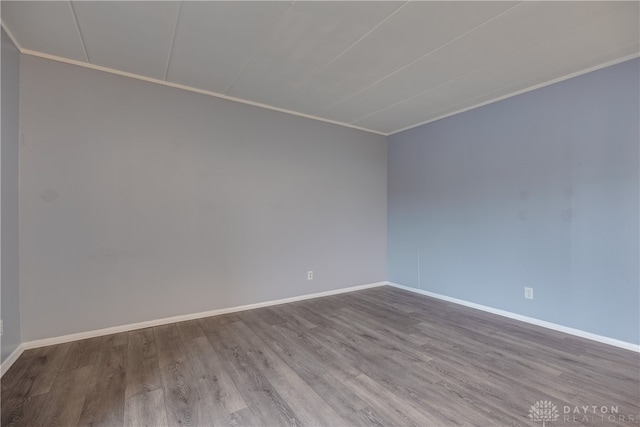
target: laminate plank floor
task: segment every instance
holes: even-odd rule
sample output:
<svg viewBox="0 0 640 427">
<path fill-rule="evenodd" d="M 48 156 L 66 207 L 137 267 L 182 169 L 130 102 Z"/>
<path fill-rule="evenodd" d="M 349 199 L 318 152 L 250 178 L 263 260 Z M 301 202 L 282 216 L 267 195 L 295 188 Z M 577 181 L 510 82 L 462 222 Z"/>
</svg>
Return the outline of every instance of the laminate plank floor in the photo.
<svg viewBox="0 0 640 427">
<path fill-rule="evenodd" d="M 25 351 L 1 380 L 1 426 L 73 426 L 77 425 L 186 426 L 204 425 L 257 426 L 301 425 L 316 426 L 533 426 L 576 426 L 640 426 L 640 354 L 393 288 L 378 288 L 127 332 Z M 537 420 L 530 417 L 534 405 L 547 405 L 548 412 L 538 412 Z"/>
</svg>

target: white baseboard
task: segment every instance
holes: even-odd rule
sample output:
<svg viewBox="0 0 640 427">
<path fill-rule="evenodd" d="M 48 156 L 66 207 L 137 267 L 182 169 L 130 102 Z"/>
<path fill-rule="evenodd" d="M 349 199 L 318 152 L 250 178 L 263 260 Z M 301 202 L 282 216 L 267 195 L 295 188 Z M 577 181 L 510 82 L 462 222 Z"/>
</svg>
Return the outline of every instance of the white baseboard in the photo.
<svg viewBox="0 0 640 427">
<path fill-rule="evenodd" d="M 49 338 L 35 340 L 22 343 L 21 346 L 23 350 L 53 345 L 90 338 L 162 325 L 184 321 L 243 311 L 310 299 L 327 296 L 350 292 L 387 285 L 387 281 L 368 284 L 298 296 L 258 303 L 183 315 L 124 325 L 89 331 Z"/>
<path fill-rule="evenodd" d="M 498 315 L 538 326 L 599 342 L 640 353 L 640 345 L 635 344 L 603 336 L 580 330 L 526 316 L 482 305 L 416 288 L 406 286 L 391 282 L 387 282 L 388 285 L 394 287 L 434 298 L 472 308 Z"/>
<path fill-rule="evenodd" d="M 23 352 L 25 349 L 23 344 L 19 344 L 13 352 L 8 356 L 6 360 L 2 362 L 0 369 L 0 377 L 4 376 L 4 375 L 15 362 Z"/>
<path fill-rule="evenodd" d="M 350 292 L 387 285 L 453 303 L 539 326 L 636 352 L 640 352 L 640 346 L 635 344 L 544 321 L 534 318 L 462 300 L 431 292 L 390 282 L 379 282 L 369 284 L 350 287 L 270 301 L 183 315 L 95 330 L 36 340 L 21 343 L 1 365 L 1 378 L 25 350 L 79 340 L 162 325 L 231 313 L 316 298 Z"/>
</svg>

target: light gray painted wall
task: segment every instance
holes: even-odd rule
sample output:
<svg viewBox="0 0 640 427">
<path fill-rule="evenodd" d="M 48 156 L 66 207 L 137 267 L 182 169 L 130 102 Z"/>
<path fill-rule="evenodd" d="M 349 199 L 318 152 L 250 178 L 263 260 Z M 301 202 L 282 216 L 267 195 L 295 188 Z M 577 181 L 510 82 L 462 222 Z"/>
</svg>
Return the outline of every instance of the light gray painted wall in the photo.
<svg viewBox="0 0 640 427">
<path fill-rule="evenodd" d="M 19 52 L 2 29 L 1 96 L 1 228 L 1 314 L 3 320 L 4 330 L 1 343 L 1 360 L 4 361 L 16 348 L 21 343 L 19 269 L 19 112 L 19 77 L 20 59 Z"/>
<path fill-rule="evenodd" d="M 639 104 L 640 60 L 632 60 L 404 132 L 389 137 L 389 223 L 388 266 L 390 281 L 633 343 L 640 343 L 639 213 Z M 524 286 L 534 287 L 534 300 L 524 300 Z"/>
<path fill-rule="evenodd" d="M 190 313 L 259 302 L 386 280 L 386 138 L 368 133 L 33 57 L 23 57 L 21 67 L 21 269 L 23 324 L 22 329 L 25 341 Z M 314 270 L 314 280 L 306 281 L 307 270 Z"/>
</svg>

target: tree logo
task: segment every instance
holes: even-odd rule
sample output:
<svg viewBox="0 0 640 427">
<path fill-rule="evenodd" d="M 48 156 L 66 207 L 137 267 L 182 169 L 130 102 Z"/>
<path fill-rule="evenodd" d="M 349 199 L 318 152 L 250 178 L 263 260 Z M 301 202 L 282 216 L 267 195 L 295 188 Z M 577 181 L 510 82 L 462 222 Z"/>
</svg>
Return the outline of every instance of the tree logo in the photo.
<svg viewBox="0 0 640 427">
<path fill-rule="evenodd" d="M 558 420 L 559 416 L 559 413 L 556 405 L 549 401 L 541 400 L 532 405 L 529 411 L 529 417 L 535 422 L 542 422 L 542 426 L 546 427 L 546 422 L 550 422 Z"/>
</svg>

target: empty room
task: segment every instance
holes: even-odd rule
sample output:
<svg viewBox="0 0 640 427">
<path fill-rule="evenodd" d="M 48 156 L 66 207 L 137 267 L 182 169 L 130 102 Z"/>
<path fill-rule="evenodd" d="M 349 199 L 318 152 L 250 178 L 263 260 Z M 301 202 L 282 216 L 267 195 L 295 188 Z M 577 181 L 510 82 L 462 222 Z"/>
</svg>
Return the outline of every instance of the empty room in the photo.
<svg viewBox="0 0 640 427">
<path fill-rule="evenodd" d="M 1 376 L 1 426 L 640 426 L 640 1 L 4 1 L 1 11 Z"/>
</svg>

